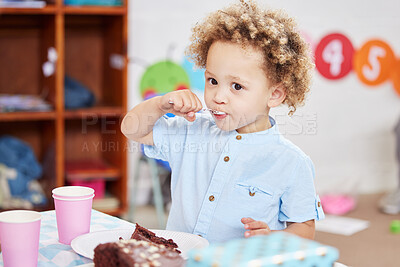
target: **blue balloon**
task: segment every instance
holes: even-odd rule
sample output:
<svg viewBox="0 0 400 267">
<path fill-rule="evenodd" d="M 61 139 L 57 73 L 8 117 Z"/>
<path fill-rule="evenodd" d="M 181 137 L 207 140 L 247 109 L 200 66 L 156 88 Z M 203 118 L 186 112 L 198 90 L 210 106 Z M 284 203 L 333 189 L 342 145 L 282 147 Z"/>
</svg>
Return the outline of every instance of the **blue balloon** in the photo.
<svg viewBox="0 0 400 267">
<path fill-rule="evenodd" d="M 189 77 L 190 83 L 190 87 L 193 88 L 203 91 L 204 91 L 205 83 L 204 72 L 206 71 L 203 69 L 195 69 L 195 67 L 193 63 L 189 61 L 188 60 L 185 56 L 182 65 L 183 69 L 185 70 Z"/>
</svg>

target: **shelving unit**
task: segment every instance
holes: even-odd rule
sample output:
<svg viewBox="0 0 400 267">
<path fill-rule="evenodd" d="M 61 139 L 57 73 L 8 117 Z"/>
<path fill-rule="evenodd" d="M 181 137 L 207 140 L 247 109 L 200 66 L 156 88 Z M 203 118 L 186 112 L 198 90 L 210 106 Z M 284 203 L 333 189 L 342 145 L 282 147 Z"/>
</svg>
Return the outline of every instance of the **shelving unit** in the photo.
<svg viewBox="0 0 400 267">
<path fill-rule="evenodd" d="M 44 8 L 0 8 L 0 94 L 18 94 L 45 95 L 45 100 L 52 104 L 54 110 L 43 112 L 18 112 L 0 113 L 0 135 L 9 134 L 26 141 L 33 149 L 37 158 L 44 168 L 44 174 L 40 180 L 51 203 L 51 188 L 66 185 L 65 172 L 65 162 L 86 159 L 103 160 L 120 170 L 120 178 L 106 182 L 106 191 L 119 200 L 118 208 L 99 210 L 118 216 L 127 210 L 127 160 L 126 140 L 118 128 L 127 107 L 127 65 L 113 66 L 110 58 L 115 56 L 127 63 L 127 0 L 120 7 L 80 6 L 65 6 L 62 0 L 49 1 Z M 70 110 L 64 109 L 64 80 L 65 74 L 90 88 L 97 99 L 94 107 Z M 48 50 L 51 46 L 57 50 L 56 73 L 46 78 L 42 72 L 42 66 L 48 59 Z"/>
</svg>

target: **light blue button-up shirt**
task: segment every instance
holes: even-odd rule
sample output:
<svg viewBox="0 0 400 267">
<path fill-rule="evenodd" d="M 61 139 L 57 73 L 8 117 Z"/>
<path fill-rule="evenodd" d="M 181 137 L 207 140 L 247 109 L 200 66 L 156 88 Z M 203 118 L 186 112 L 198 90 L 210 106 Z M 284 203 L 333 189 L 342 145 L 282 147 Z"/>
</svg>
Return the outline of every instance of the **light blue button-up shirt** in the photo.
<svg viewBox="0 0 400 267">
<path fill-rule="evenodd" d="M 271 230 L 286 229 L 286 222 L 302 222 L 314 219 L 321 220 L 324 216 L 314 185 L 314 167 L 310 158 L 296 146 L 281 135 L 274 120 L 270 118 L 272 127 L 265 131 L 247 134 L 239 134 L 235 131 L 228 132 L 220 130 L 215 124 L 212 117 L 206 114 L 196 114 L 197 118 L 194 122 L 189 122 L 180 116 L 171 118 L 164 116 L 158 120 L 153 130 L 154 146 L 145 146 L 145 154 L 150 157 L 168 161 L 172 170 L 171 186 L 172 204 L 167 224 L 167 230 L 187 232 L 203 236 L 210 242 L 221 242 L 244 236 L 245 229 L 241 221 L 241 217 L 249 217 L 266 222 Z"/>
</svg>

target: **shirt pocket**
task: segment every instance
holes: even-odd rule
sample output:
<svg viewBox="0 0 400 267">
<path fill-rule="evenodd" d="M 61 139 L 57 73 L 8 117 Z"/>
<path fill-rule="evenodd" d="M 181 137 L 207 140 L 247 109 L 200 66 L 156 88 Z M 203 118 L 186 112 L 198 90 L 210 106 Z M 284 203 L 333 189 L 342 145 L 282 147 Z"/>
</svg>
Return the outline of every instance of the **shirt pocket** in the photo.
<svg viewBox="0 0 400 267">
<path fill-rule="evenodd" d="M 274 202 L 274 193 L 272 189 L 268 186 L 259 184 L 257 182 L 249 181 L 244 181 L 242 182 L 237 182 L 235 188 L 236 193 L 237 197 L 236 201 L 239 206 L 244 206 L 247 210 L 251 211 L 252 210 L 256 212 L 256 214 L 260 215 L 260 213 L 264 214 L 271 211 L 275 205 Z"/>
</svg>

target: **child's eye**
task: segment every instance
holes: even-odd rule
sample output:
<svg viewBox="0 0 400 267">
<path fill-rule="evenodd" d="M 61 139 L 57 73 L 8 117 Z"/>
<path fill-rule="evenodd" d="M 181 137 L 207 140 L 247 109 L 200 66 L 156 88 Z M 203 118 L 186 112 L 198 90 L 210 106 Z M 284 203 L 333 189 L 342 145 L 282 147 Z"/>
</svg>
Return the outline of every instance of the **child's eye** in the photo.
<svg viewBox="0 0 400 267">
<path fill-rule="evenodd" d="M 240 85 L 241 84 L 236 83 L 234 83 L 233 82 L 232 87 L 234 90 L 240 90 L 244 88 Z"/>
<path fill-rule="evenodd" d="M 214 78 L 209 78 L 208 80 L 210 84 L 215 85 L 219 84 L 218 83 Z"/>
</svg>

